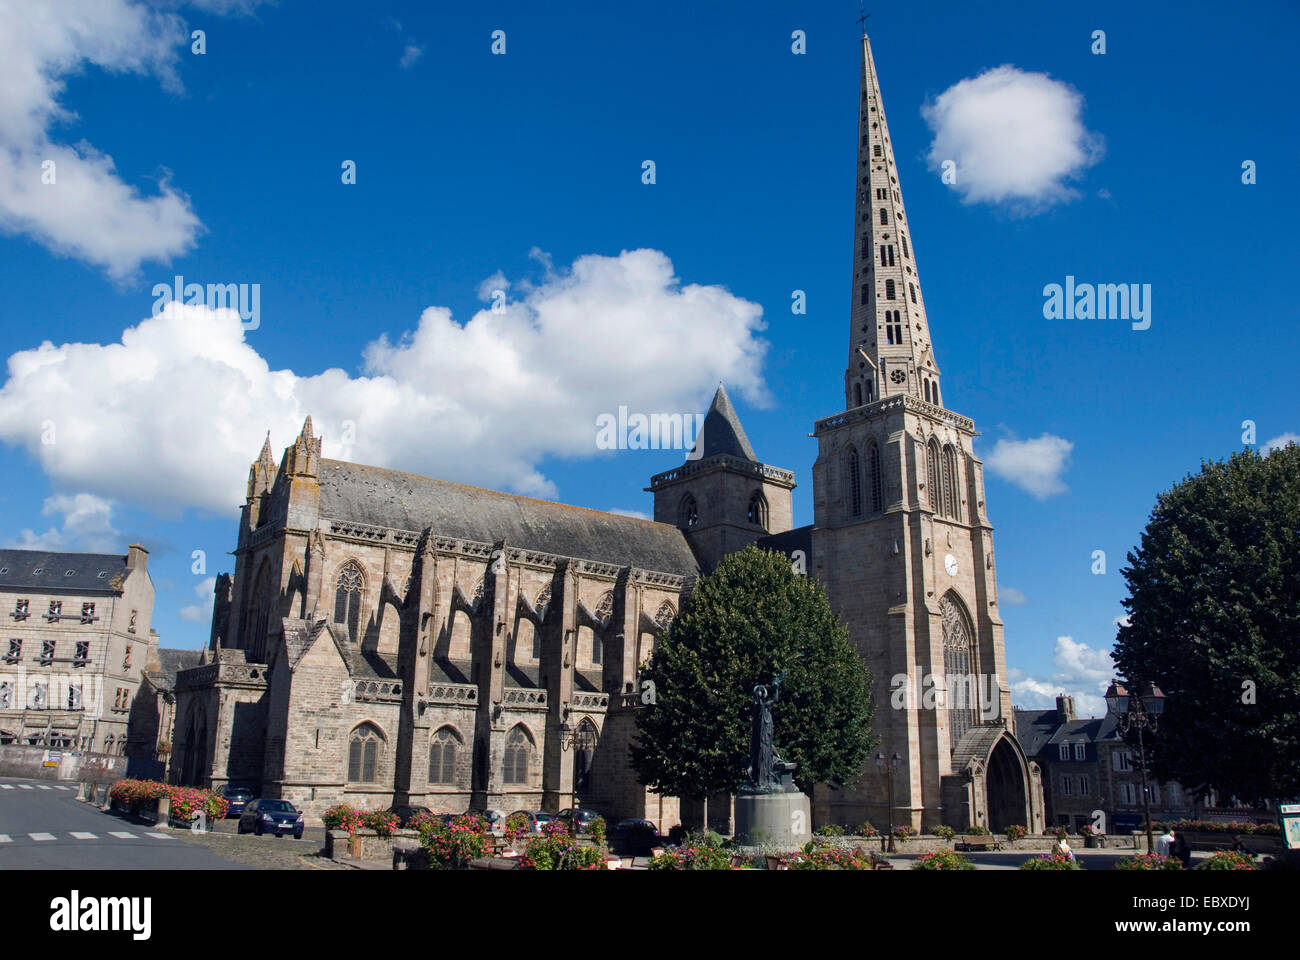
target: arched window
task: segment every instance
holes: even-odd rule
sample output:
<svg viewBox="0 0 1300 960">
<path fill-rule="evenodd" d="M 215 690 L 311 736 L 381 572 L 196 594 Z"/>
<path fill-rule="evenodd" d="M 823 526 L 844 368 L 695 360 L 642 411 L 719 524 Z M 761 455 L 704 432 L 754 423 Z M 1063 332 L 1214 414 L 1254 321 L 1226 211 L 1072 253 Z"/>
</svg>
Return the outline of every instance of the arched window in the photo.
<svg viewBox="0 0 1300 960">
<path fill-rule="evenodd" d="M 909 283 L 909 288 L 910 292 L 911 302 L 915 304 L 917 303 L 917 299 L 915 286 L 913 283 Z"/>
<path fill-rule="evenodd" d="M 882 146 L 879 142 L 873 145 L 873 157 L 882 157 Z"/>
<path fill-rule="evenodd" d="M 888 221 L 888 213 L 887 208 L 882 207 L 879 212 L 880 220 L 881 225 L 887 225 Z"/>
<path fill-rule="evenodd" d="M 870 403 L 873 399 L 873 391 L 874 393 L 873 382 L 870 378 L 865 381 L 866 395 L 866 402 Z"/>
<path fill-rule="evenodd" d="M 654 619 L 657 626 L 662 630 L 666 630 L 669 628 L 676 616 L 676 612 L 673 606 L 669 601 L 665 600 L 661 604 L 658 609 Z"/>
<path fill-rule="evenodd" d="M 961 521 L 960 496 L 960 478 L 958 472 L 955 450 L 950 444 L 944 447 L 943 469 L 944 479 L 944 491 L 947 515 Z"/>
<path fill-rule="evenodd" d="M 892 278 L 886 280 L 886 299 L 891 300 L 896 299 L 895 288 L 895 282 Z"/>
<path fill-rule="evenodd" d="M 377 783 L 383 745 L 383 736 L 379 729 L 370 723 L 364 723 L 353 730 L 350 741 L 348 760 L 348 783 Z"/>
<path fill-rule="evenodd" d="M 850 448 L 846 461 L 847 481 L 849 496 L 850 515 L 854 517 L 862 516 L 861 460 L 858 451 L 854 448 Z"/>
<path fill-rule="evenodd" d="M 871 509 L 874 514 L 883 511 L 883 489 L 880 451 L 878 445 L 872 442 L 868 450 L 869 487 L 871 502 Z"/>
<path fill-rule="evenodd" d="M 945 696 L 949 720 L 950 746 L 954 748 L 965 732 L 975 723 L 979 707 L 978 700 L 979 685 L 975 675 L 977 668 L 970 624 L 959 602 L 949 594 L 942 598 L 939 605 L 942 621 L 945 679 Z"/>
<path fill-rule="evenodd" d="M 336 583 L 336 592 L 334 618 L 335 623 L 346 625 L 349 637 L 352 642 L 358 642 L 364 579 L 359 565 L 350 561 L 341 570 Z"/>
<path fill-rule="evenodd" d="M 518 725 L 513 728 L 508 736 L 504 757 L 503 783 L 520 785 L 528 783 L 529 765 L 534 747 L 532 737 L 524 726 Z"/>
<path fill-rule="evenodd" d="M 760 526 L 763 530 L 767 530 L 768 522 L 768 506 L 761 492 L 756 492 L 750 497 L 747 513 L 747 519 L 749 523 Z"/>
<path fill-rule="evenodd" d="M 930 394 L 930 382 L 928 378 L 923 380 L 924 398 L 926 402 L 930 402 L 931 397 Z"/>
<path fill-rule="evenodd" d="M 679 510 L 679 526 L 685 528 L 691 528 L 697 525 L 699 521 L 697 502 L 693 496 L 688 494 L 682 499 Z"/>
<path fill-rule="evenodd" d="M 928 498 L 932 511 L 937 515 L 942 515 L 943 511 L 942 488 L 941 484 L 940 451 L 937 441 L 932 439 L 927 446 L 927 468 Z"/>
<path fill-rule="evenodd" d="M 449 726 L 444 726 L 435 732 L 431 740 L 428 782 L 432 784 L 454 785 L 457 781 L 456 765 L 460 747 L 463 742 L 457 733 Z"/>
<path fill-rule="evenodd" d="M 579 725 L 575 749 L 574 784 L 575 790 L 589 791 L 591 787 L 591 769 L 598 738 L 598 730 L 590 718 L 584 718 Z"/>
<path fill-rule="evenodd" d="M 932 381 L 932 402 L 937 406 L 941 406 L 938 384 L 937 381 Z"/>
<path fill-rule="evenodd" d="M 863 401 L 862 384 L 857 382 L 854 386 L 855 406 L 863 406 Z"/>
<path fill-rule="evenodd" d="M 907 239 L 905 234 L 900 234 L 900 240 L 904 257 L 910 258 L 910 256 Z"/>
</svg>

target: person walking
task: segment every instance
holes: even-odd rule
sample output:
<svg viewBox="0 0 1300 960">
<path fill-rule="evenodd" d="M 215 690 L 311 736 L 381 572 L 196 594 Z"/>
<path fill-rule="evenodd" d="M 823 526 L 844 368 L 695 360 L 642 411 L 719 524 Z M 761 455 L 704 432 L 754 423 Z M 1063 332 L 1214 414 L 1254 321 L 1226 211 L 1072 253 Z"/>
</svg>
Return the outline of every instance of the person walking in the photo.
<svg viewBox="0 0 1300 960">
<path fill-rule="evenodd" d="M 1174 836 L 1174 840 L 1171 849 L 1171 854 L 1182 861 L 1185 869 L 1191 869 L 1191 850 L 1190 845 L 1182 831 L 1177 831 Z"/>
<path fill-rule="evenodd" d="M 1175 841 L 1175 835 L 1172 826 L 1168 826 L 1163 834 L 1156 839 L 1155 848 L 1155 853 L 1160 856 L 1167 857 L 1171 855 L 1172 848 Z"/>
</svg>

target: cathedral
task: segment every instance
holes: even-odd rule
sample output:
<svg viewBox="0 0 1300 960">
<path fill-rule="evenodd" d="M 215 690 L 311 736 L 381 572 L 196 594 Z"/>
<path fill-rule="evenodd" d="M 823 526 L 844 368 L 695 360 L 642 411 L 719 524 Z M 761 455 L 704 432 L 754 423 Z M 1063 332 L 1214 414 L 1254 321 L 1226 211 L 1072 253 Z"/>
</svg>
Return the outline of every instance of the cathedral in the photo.
<svg viewBox="0 0 1300 960">
<path fill-rule="evenodd" d="M 651 477 L 652 522 L 322 457 L 310 420 L 276 464 L 268 441 L 251 467 L 231 575 L 218 576 L 210 643 L 199 666 L 178 673 L 173 778 L 186 784 L 250 786 L 262 796 L 286 798 L 312 816 L 341 801 L 372 809 L 406 802 L 439 811 L 591 808 L 610 818 L 650 818 L 663 830 L 691 819 L 699 804 L 654 794 L 638 782 L 627 753 L 642 700 L 637 674 L 701 574 L 749 543 L 781 552 L 822 584 L 874 677 L 879 754 L 857 783 L 816 788 L 813 820 L 823 823 L 1004 828 L 1015 823 L 1039 833 L 1044 827 L 1041 775 L 1014 736 L 990 522 L 971 420 L 946 408 L 870 42 L 863 36 L 852 289 L 843 411 L 815 422 L 814 523 L 793 528 L 794 473 L 759 461 L 727 395 L 719 386 L 692 454 L 678 467 Z"/>
</svg>

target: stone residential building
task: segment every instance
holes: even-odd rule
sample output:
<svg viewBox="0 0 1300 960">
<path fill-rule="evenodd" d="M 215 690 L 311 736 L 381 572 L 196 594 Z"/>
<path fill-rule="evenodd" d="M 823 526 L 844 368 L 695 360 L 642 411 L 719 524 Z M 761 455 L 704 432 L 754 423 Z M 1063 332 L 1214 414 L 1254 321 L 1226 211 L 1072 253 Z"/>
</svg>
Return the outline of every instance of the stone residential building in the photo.
<svg viewBox="0 0 1300 960">
<path fill-rule="evenodd" d="M 973 421 L 947 408 L 870 43 L 863 35 L 847 366 L 843 381 L 845 409 L 814 424 L 813 523 L 792 530 L 794 473 L 758 460 L 723 388 L 717 390 L 692 457 L 651 479 L 653 522 L 324 458 L 310 421 L 276 464 L 268 441 L 250 471 L 231 575 L 218 576 L 210 642 L 202 665 L 176 674 L 177 730 L 171 776 L 182 783 L 246 784 L 317 813 L 340 800 L 371 808 L 409 802 L 439 810 L 593 807 L 610 817 L 647 817 L 665 829 L 680 821 L 678 800 L 652 794 L 637 782 L 627 752 L 642 701 L 638 670 L 701 574 L 749 543 L 785 552 L 797 569 L 819 579 L 875 678 L 876 728 L 885 756 L 899 755 L 898 770 L 883 775 L 870 763 L 858 783 L 816 788 L 813 820 L 897 824 L 1043 828 L 1041 769 L 1017 741 L 1012 718 L 990 522 Z M 894 700 L 900 687 L 940 693 Z"/>
<path fill-rule="evenodd" d="M 133 543 L 125 555 L 0 549 L 0 606 L 10 623 L 0 641 L 0 743 L 19 743 L 80 752 L 126 755 L 128 743 L 128 722 L 144 670 L 157 648 L 158 638 L 151 625 L 155 589 L 147 571 L 147 549 Z"/>
</svg>

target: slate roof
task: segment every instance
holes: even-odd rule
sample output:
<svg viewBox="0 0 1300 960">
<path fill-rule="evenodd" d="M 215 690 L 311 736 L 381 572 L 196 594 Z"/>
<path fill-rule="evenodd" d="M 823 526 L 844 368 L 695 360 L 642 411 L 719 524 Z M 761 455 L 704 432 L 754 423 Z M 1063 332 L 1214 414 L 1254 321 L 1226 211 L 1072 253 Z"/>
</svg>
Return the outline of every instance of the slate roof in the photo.
<svg viewBox="0 0 1300 960">
<path fill-rule="evenodd" d="M 1109 714 L 1100 718 L 1081 718 L 1061 723 L 1057 709 L 1015 710 L 1016 735 L 1028 756 L 1054 760 L 1059 756 L 1058 744 L 1082 742 L 1088 744 L 1087 759 L 1096 759 L 1095 743 L 1114 737 L 1115 721 Z"/>
<path fill-rule="evenodd" d="M 121 579 L 114 580 L 121 573 L 123 580 L 127 571 L 127 555 L 38 551 L 15 549 L 1 549 L 0 554 L 0 587 L 23 588 L 35 591 L 66 591 L 80 593 L 113 593 L 120 589 Z"/>
<path fill-rule="evenodd" d="M 699 459 L 722 455 L 734 457 L 752 462 L 759 463 L 736 413 L 724 388 L 720 383 L 703 423 L 700 436 L 692 453 L 692 459 Z M 702 453 L 696 454 L 702 444 Z"/>
<path fill-rule="evenodd" d="M 417 531 L 431 527 L 435 535 L 492 543 L 502 538 L 512 547 L 690 577 L 698 575 L 699 565 L 682 532 L 672 525 L 464 485 L 383 468 L 324 459 L 320 462 L 321 514 L 325 518 Z"/>
<path fill-rule="evenodd" d="M 795 550 L 802 550 L 804 559 L 808 570 L 813 569 L 812 554 L 812 524 L 776 534 L 772 534 L 758 539 L 755 544 L 758 548 L 783 553 L 788 557 L 792 556 Z"/>
<path fill-rule="evenodd" d="M 1053 709 L 1031 710 L 1018 709 L 1014 711 L 1015 734 L 1027 756 L 1033 758 L 1040 756 L 1051 740 L 1059 723 L 1058 710 Z"/>
<path fill-rule="evenodd" d="M 199 667 L 203 651 L 166 648 L 158 648 L 157 655 L 160 667 L 158 671 L 148 671 L 147 674 L 156 688 L 164 692 L 173 691 L 177 673 L 182 670 Z"/>
</svg>

